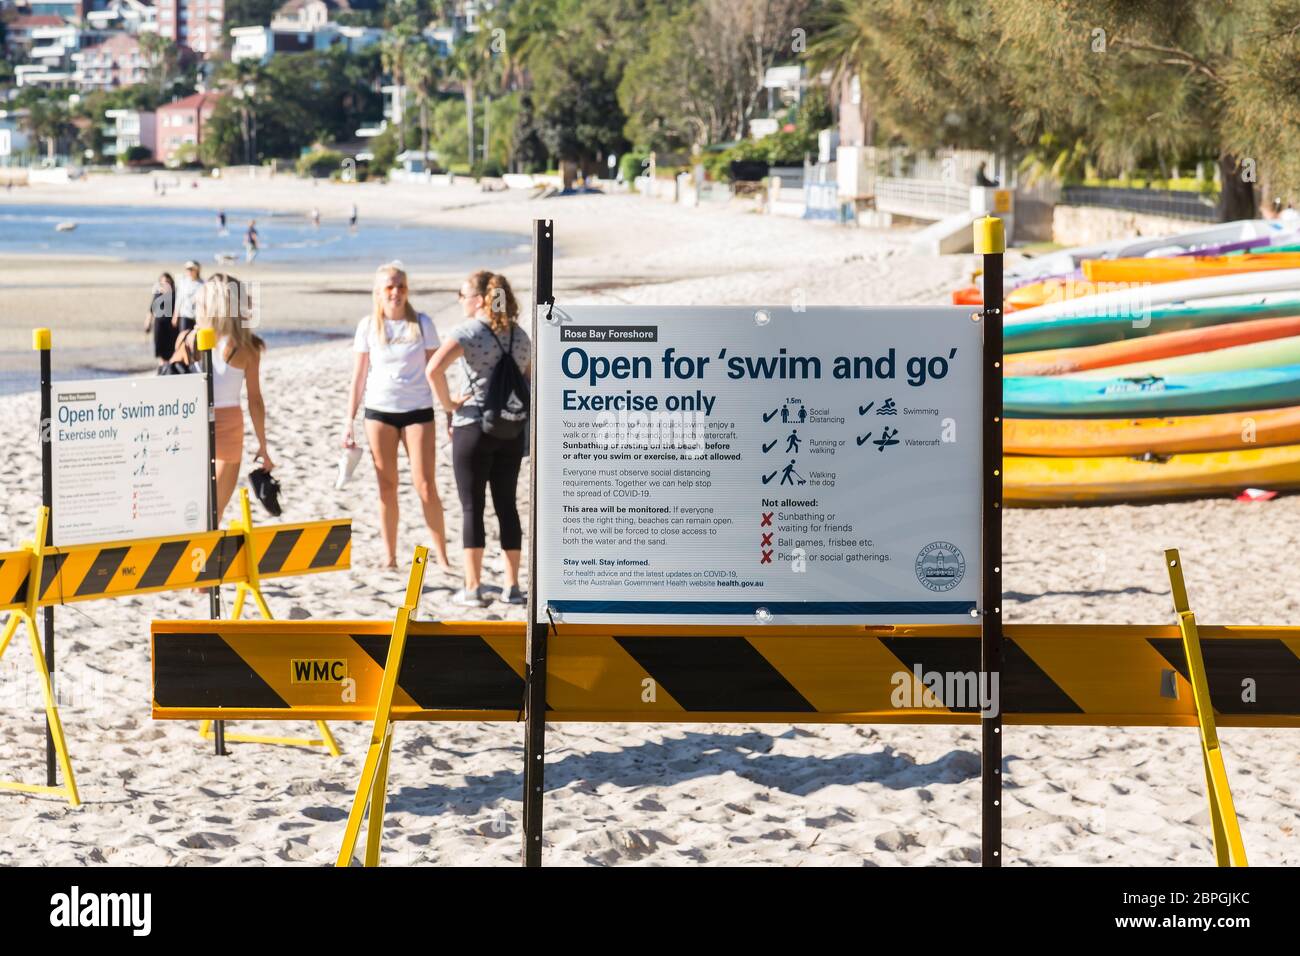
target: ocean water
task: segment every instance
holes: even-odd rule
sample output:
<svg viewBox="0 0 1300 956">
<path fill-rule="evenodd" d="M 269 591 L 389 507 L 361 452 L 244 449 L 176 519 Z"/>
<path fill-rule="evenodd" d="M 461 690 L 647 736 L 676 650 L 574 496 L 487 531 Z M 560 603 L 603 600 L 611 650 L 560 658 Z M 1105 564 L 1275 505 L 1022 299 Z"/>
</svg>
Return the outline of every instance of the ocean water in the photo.
<svg viewBox="0 0 1300 956">
<path fill-rule="evenodd" d="M 133 261 L 196 259 L 209 270 L 227 256 L 242 264 L 244 232 L 250 220 L 255 220 L 259 238 L 258 263 L 329 267 L 345 261 L 375 263 L 397 259 L 408 265 L 452 270 L 467 269 L 489 262 L 501 266 L 528 261 L 528 240 L 508 233 L 408 225 L 366 218 L 364 206 L 360 208 L 357 228 L 350 228 L 340 209 L 323 209 L 321 226 L 315 228 L 306 216 L 252 208 L 228 208 L 225 235 L 218 228 L 217 209 L 122 206 L 22 205 L 7 203 L 0 192 L 0 253 L 104 256 Z M 55 228 L 62 223 L 76 223 L 76 229 L 60 232 Z"/>
</svg>

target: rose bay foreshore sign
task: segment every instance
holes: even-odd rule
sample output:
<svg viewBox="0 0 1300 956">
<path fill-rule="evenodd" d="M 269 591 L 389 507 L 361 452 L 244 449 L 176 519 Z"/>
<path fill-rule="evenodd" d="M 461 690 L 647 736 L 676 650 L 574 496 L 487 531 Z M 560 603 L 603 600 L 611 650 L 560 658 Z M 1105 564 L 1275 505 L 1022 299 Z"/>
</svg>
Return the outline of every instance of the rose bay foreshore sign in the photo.
<svg viewBox="0 0 1300 956">
<path fill-rule="evenodd" d="M 696 308 L 556 306 L 537 326 L 537 538 L 545 555 L 539 567 L 538 620 L 577 623 L 918 624 L 969 621 L 979 601 L 982 325 L 964 308 Z"/>
</svg>

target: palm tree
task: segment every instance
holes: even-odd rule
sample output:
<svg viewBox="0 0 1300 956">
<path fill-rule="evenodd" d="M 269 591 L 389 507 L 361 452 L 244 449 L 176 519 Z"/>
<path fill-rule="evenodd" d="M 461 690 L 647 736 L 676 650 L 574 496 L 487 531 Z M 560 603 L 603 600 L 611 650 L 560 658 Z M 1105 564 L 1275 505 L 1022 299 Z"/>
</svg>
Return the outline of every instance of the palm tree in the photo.
<svg viewBox="0 0 1300 956">
<path fill-rule="evenodd" d="M 474 51 L 479 69 L 478 82 L 483 91 L 484 101 L 483 113 L 482 158 L 486 164 L 490 150 L 490 114 L 493 95 L 505 95 L 519 67 L 512 57 L 512 50 L 504 27 L 498 28 L 497 22 L 485 20 L 481 29 L 473 38 Z"/>
<path fill-rule="evenodd" d="M 475 156 L 474 139 L 475 126 L 474 121 L 474 109 L 475 87 L 479 72 L 480 56 L 471 38 L 460 40 L 453 48 L 449 62 L 451 69 L 460 79 L 466 107 L 467 125 L 467 162 L 473 166 Z"/>
<path fill-rule="evenodd" d="M 235 63 L 222 64 L 216 85 L 231 96 L 240 121 L 240 137 L 243 147 L 244 165 L 256 165 L 258 161 L 257 138 L 259 87 L 264 94 L 267 83 L 267 72 L 261 63 L 254 59 L 245 59 Z"/>
<path fill-rule="evenodd" d="M 142 31 L 137 38 L 142 52 L 150 63 L 150 70 L 157 78 L 160 98 L 164 93 L 165 88 L 176 65 L 177 57 L 177 47 L 172 41 L 158 33 Z"/>
<path fill-rule="evenodd" d="M 413 21 L 408 18 L 400 21 L 386 34 L 382 43 L 381 51 L 384 69 L 392 75 L 394 86 L 394 121 L 398 126 L 398 147 L 399 153 L 406 150 L 405 133 L 405 104 L 406 92 L 405 88 L 407 61 L 418 32 Z"/>
<path fill-rule="evenodd" d="M 429 108 L 442 74 L 439 55 L 430 43 L 416 41 L 410 48 L 405 57 L 405 71 L 418 102 L 420 115 L 422 156 L 427 166 L 430 140 L 429 121 Z"/>
</svg>

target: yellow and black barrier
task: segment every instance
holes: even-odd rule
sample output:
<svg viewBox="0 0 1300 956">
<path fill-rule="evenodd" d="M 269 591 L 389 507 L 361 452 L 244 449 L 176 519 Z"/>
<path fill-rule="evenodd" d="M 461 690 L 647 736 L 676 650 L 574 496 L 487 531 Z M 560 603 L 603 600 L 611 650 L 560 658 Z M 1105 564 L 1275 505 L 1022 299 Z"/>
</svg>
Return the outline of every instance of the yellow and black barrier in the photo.
<svg viewBox="0 0 1300 956">
<path fill-rule="evenodd" d="M 1189 607 L 1178 553 L 1166 552 L 1178 625 L 1007 625 L 996 687 L 980 669 L 981 631 L 978 626 L 815 627 L 566 625 L 551 635 L 546 658 L 545 720 L 603 722 L 715 722 L 975 724 L 994 716 L 1008 724 L 1199 727 L 1217 861 L 1222 865 L 1245 865 L 1246 859 L 1217 735 L 1217 726 L 1300 728 L 1300 627 L 1199 627 Z M 371 737 L 337 863 L 350 866 L 365 817 L 370 814 L 364 864 L 378 865 L 392 737 L 397 720 L 521 720 L 527 698 L 526 623 L 414 621 L 428 554 L 417 547 L 404 602 L 393 622 L 153 622 L 153 717 L 161 719 L 372 719 Z"/>
<path fill-rule="evenodd" d="M 547 721 L 857 723 L 976 724 L 981 710 L 971 682 L 953 682 L 964 703 L 926 683 L 928 675 L 979 674 L 979 626 L 814 627 L 560 626 L 550 638 L 547 672 Z M 393 625 L 391 621 L 156 621 L 152 623 L 153 717 L 163 719 L 372 719 L 375 711 Z M 999 696 L 1006 723 L 1023 725 L 1199 726 L 1180 627 L 1163 625 L 1009 625 Z M 524 692 L 524 622 L 411 622 L 392 706 L 393 720 L 518 720 Z M 1222 727 L 1300 727 L 1300 627 L 1199 627 L 1199 634 L 1215 716 Z"/>
<path fill-rule="evenodd" d="M 239 528 L 210 532 L 98 543 L 45 547 L 36 602 L 37 607 L 197 587 L 250 583 L 246 534 Z M 251 546 L 258 556 L 253 569 L 257 578 L 264 579 L 338 570 L 349 568 L 351 529 L 350 518 L 254 527 Z M 26 608 L 34 557 L 31 547 L 0 553 L 0 611 Z"/>
<path fill-rule="evenodd" d="M 266 526 L 253 526 L 246 489 L 240 489 L 241 520 L 227 530 L 65 546 L 43 545 L 50 509 L 40 508 L 35 539 L 16 551 L 0 553 L 0 611 L 10 612 L 0 637 L 0 657 L 20 627 L 25 625 L 30 635 L 34 663 L 41 686 L 53 750 L 65 779 L 62 785 L 0 781 L 0 790 L 64 795 L 72 806 L 79 805 L 79 797 L 45 656 L 40 647 L 35 620 L 37 608 L 84 601 L 199 587 L 234 585 L 238 589 L 233 612 L 237 619 L 249 595 L 267 620 L 272 616 L 260 589 L 260 580 L 348 569 L 352 547 L 350 518 Z M 317 721 L 320 739 L 227 735 L 228 740 L 324 746 L 336 757 L 341 752 L 324 721 Z M 206 723 L 199 733 L 209 736 Z"/>
</svg>

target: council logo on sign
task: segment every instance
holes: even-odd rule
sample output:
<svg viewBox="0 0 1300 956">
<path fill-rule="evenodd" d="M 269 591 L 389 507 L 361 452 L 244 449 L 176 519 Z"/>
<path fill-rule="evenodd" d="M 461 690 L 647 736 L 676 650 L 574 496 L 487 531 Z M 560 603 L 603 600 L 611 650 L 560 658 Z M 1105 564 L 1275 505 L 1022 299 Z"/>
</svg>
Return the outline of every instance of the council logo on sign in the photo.
<svg viewBox="0 0 1300 956">
<path fill-rule="evenodd" d="M 956 587 L 964 577 L 966 567 L 962 553 L 956 546 L 948 542 L 939 541 L 928 544 L 919 552 L 915 564 L 915 572 L 920 583 L 928 589 L 939 592 L 948 591 Z"/>
</svg>

